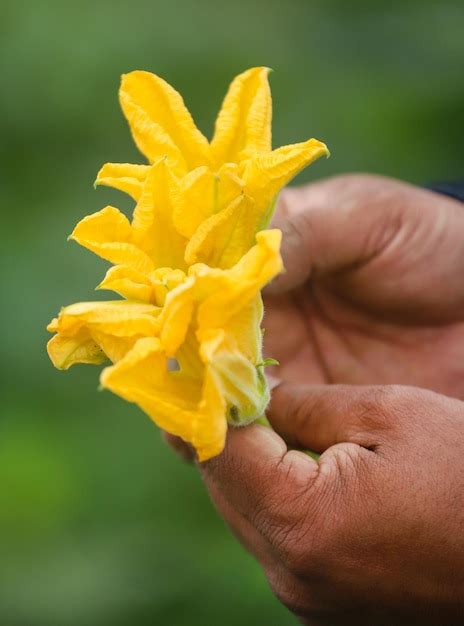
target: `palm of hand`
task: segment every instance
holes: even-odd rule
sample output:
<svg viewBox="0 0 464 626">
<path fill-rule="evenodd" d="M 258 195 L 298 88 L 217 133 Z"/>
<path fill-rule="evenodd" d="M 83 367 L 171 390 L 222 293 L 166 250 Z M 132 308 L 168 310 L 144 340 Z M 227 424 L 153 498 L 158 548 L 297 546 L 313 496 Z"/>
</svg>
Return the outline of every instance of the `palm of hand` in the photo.
<svg viewBox="0 0 464 626">
<path fill-rule="evenodd" d="M 398 384 L 419 386 L 464 399 L 464 211 L 459 202 L 383 177 L 354 175 L 334 178 L 303 188 L 287 190 L 281 199 L 275 222 L 283 231 L 283 254 L 287 273 L 265 298 L 265 354 L 278 360 L 280 365 L 270 369 L 269 374 L 296 383 Z"/>
<path fill-rule="evenodd" d="M 460 398 L 464 397 L 464 322 L 435 325 L 412 324 L 409 320 L 386 321 L 374 311 L 367 310 L 366 306 L 349 303 L 326 286 L 306 284 L 298 289 L 279 296 L 267 296 L 265 300 L 265 354 L 279 360 L 279 365 L 269 370 L 272 375 L 293 383 L 392 384 L 414 385 Z"/>
</svg>

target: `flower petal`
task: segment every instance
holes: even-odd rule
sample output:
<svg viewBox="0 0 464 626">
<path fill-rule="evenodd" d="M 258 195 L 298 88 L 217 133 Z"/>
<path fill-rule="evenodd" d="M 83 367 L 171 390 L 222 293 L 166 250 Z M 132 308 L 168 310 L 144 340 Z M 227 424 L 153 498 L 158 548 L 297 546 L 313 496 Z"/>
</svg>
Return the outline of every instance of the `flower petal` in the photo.
<svg viewBox="0 0 464 626">
<path fill-rule="evenodd" d="M 258 229 L 265 228 L 268 224 L 272 215 L 273 201 L 280 190 L 305 167 L 322 156 L 328 156 L 329 152 L 325 144 L 315 139 L 311 139 L 302 143 L 285 146 L 266 154 L 256 154 L 245 163 L 243 173 L 247 193 L 254 198 L 262 213 L 262 218 Z"/>
<path fill-rule="evenodd" d="M 198 340 L 195 333 L 192 328 L 187 333 L 183 342 L 179 347 L 175 355 L 175 357 L 183 374 L 193 380 L 202 381 L 204 377 L 204 365 L 200 357 Z"/>
<path fill-rule="evenodd" d="M 208 167 L 204 166 L 195 169 L 180 180 L 179 189 L 173 202 L 173 222 L 175 227 L 180 234 L 187 238 L 191 237 L 200 223 L 214 212 L 213 203 L 214 193 L 216 185 L 216 181 L 214 173 Z"/>
<path fill-rule="evenodd" d="M 199 331 L 209 328 L 226 328 L 229 320 L 243 310 L 250 301 L 254 299 L 265 284 L 281 271 L 283 266 L 279 251 L 281 239 L 281 231 L 275 229 L 256 233 L 256 244 L 231 269 L 223 271 L 217 269 L 213 269 L 201 264 L 191 268 L 190 274 L 195 277 L 196 295 L 200 302 L 197 318 Z"/>
<path fill-rule="evenodd" d="M 114 188 L 129 194 L 133 199 L 137 201 L 141 195 L 143 184 L 150 168 L 146 165 L 139 165 L 124 163 L 106 163 L 99 171 L 94 185 L 102 185 Z"/>
<path fill-rule="evenodd" d="M 185 261 L 189 265 L 199 262 L 214 267 L 227 268 L 232 266 L 249 249 L 253 242 L 256 222 L 254 210 L 254 204 L 248 196 L 243 194 L 231 202 L 225 209 L 202 222 L 193 236 L 188 243 L 185 253 Z"/>
<path fill-rule="evenodd" d="M 168 294 L 166 301 L 159 319 L 161 326 L 161 342 L 165 351 L 168 356 L 174 356 L 185 339 L 192 318 L 193 310 L 193 282 L 191 279 Z"/>
<path fill-rule="evenodd" d="M 146 71 L 135 71 L 122 76 L 120 95 L 121 106 L 128 121 L 135 141 L 140 150 L 152 163 L 166 154 L 170 165 L 179 173 L 187 171 L 201 165 L 208 164 L 210 159 L 210 149 L 207 140 L 197 128 L 179 93 L 160 77 Z"/>
<path fill-rule="evenodd" d="M 116 336 L 110 333 L 102 332 L 92 327 L 91 334 L 92 338 L 101 348 L 103 352 L 107 355 L 108 359 L 114 363 L 119 362 L 134 346 L 141 336 L 135 335 L 127 337 Z"/>
<path fill-rule="evenodd" d="M 78 223 L 69 238 L 92 251 L 101 257 L 113 263 L 126 265 L 140 272 L 149 272 L 154 268 L 153 263 L 145 252 L 132 243 L 132 229 L 126 217 L 114 207 L 108 206 L 100 211 L 84 218 Z"/>
<path fill-rule="evenodd" d="M 58 318 L 54 317 L 47 326 L 46 329 L 49 332 L 58 332 Z"/>
<path fill-rule="evenodd" d="M 185 267 L 184 258 L 186 240 L 175 228 L 173 222 L 173 204 L 172 197 L 176 192 L 178 184 L 168 167 L 166 159 L 159 159 L 151 168 L 143 188 L 141 196 L 134 211 L 132 224 L 133 234 L 133 241 L 148 254 L 153 261 L 154 267 L 169 267 L 181 269 Z"/>
<path fill-rule="evenodd" d="M 219 453 L 224 445 L 227 426 L 224 411 L 224 401 L 210 377 L 206 378 L 203 388 L 178 372 L 168 372 L 166 356 L 159 341 L 154 338 L 145 338 L 139 340 L 132 350 L 114 366 L 105 369 L 102 373 L 101 384 L 127 400 L 138 404 L 153 420 L 158 426 L 194 445 L 197 449 L 200 460 L 205 460 Z"/>
<path fill-rule="evenodd" d="M 245 301 L 242 308 L 235 314 L 229 317 L 227 321 L 227 332 L 234 337 L 238 349 L 249 361 L 255 365 L 262 362 L 263 358 L 262 353 L 262 337 L 261 324 L 263 316 L 263 305 L 260 292 L 247 302 Z"/>
<path fill-rule="evenodd" d="M 220 454 L 224 448 L 227 432 L 226 409 L 227 409 L 225 400 L 210 369 L 206 367 L 202 392 L 202 399 L 195 417 L 194 426 L 192 436 L 192 443 L 197 451 L 198 461 L 203 462 Z"/>
<path fill-rule="evenodd" d="M 139 335 L 156 335 L 159 331 L 159 324 L 157 320 L 160 309 L 150 304 L 124 301 L 81 302 L 65 307 L 61 310 L 58 319 L 57 328 L 59 333 L 66 336 L 76 336 L 82 328 L 103 332 L 118 337 L 129 337 Z"/>
<path fill-rule="evenodd" d="M 173 222 L 178 232 L 187 238 L 192 237 L 201 223 L 212 215 L 222 210 L 243 193 L 243 181 L 236 175 L 237 167 L 232 164 L 224 164 L 215 175 L 210 168 L 204 167 L 197 168 L 180 180 L 178 191 L 173 199 Z"/>
<path fill-rule="evenodd" d="M 264 414 L 265 408 L 269 400 L 269 391 L 265 380 L 253 363 L 238 350 L 234 336 L 221 329 L 209 329 L 202 333 L 200 341 L 202 358 L 209 364 L 207 368 L 214 381 L 216 387 L 226 402 L 228 409 L 227 418 L 230 424 L 244 425 L 255 420 Z"/>
<path fill-rule="evenodd" d="M 227 162 L 238 162 L 245 158 L 250 157 L 255 151 L 264 152 L 271 150 L 272 100 L 268 80 L 269 69 L 264 67 L 257 67 L 248 70 L 236 77 L 230 86 L 216 121 L 214 137 L 211 143 L 211 148 L 217 165 Z"/>
<path fill-rule="evenodd" d="M 50 339 L 47 345 L 47 350 L 50 358 L 56 368 L 65 370 L 78 363 L 99 365 L 107 360 L 107 356 L 91 337 L 85 329 L 78 333 L 72 337 L 67 337 L 57 334 Z"/>
<path fill-rule="evenodd" d="M 98 285 L 97 289 L 111 290 L 119 294 L 126 299 L 150 303 L 154 301 L 153 286 L 147 275 L 136 271 L 130 267 L 118 265 L 110 268 L 106 274 L 102 282 Z"/>
</svg>

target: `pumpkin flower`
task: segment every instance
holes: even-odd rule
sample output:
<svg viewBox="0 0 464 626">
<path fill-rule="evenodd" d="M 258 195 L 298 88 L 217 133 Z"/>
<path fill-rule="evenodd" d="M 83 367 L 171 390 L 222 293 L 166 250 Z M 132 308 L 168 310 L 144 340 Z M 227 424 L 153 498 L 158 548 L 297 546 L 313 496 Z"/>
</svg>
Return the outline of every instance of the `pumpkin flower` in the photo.
<svg viewBox="0 0 464 626">
<path fill-rule="evenodd" d="M 151 165 L 156 165 L 160 159 L 164 159 L 171 176 L 177 180 L 172 189 L 172 223 L 179 236 L 191 241 L 184 248 L 184 259 L 187 266 L 199 261 L 222 267 L 232 266 L 254 243 L 254 233 L 268 226 L 278 192 L 301 170 L 318 158 L 329 153 L 325 144 L 315 139 L 271 150 L 272 101 L 268 80 L 269 68 L 257 67 L 248 70 L 236 77 L 231 84 L 216 120 L 214 137 L 210 143 L 197 128 L 179 93 L 160 77 L 146 71 L 135 71 L 123 76 L 120 91 L 120 102 L 136 144 L 150 165 L 107 163 L 99 172 L 96 181 L 96 185 L 107 185 L 129 193 L 137 203 L 142 198 L 145 182 L 151 174 Z M 208 241 L 222 235 L 229 240 L 227 256 L 218 258 L 208 250 Z"/>
<path fill-rule="evenodd" d="M 123 77 L 119 99 L 137 145 L 149 162 L 144 165 L 107 163 L 100 171 L 96 182 L 128 192 L 136 202 L 131 219 L 111 205 L 81 220 L 69 237 L 112 264 L 98 288 L 117 292 L 123 300 L 78 303 L 63 308 L 47 329 L 54 334 L 48 344 L 48 353 L 56 368 L 67 369 L 76 363 L 99 364 L 111 361 L 101 374 L 101 385 L 142 408 L 160 427 L 194 445 L 201 461 L 220 453 L 224 446 L 228 424 L 241 426 L 263 416 L 270 395 L 263 371 L 268 362 L 262 358 L 262 303 L 260 291 L 283 268 L 279 252 L 281 232 L 267 229 L 278 192 L 299 170 L 328 151 L 325 145 L 315 140 L 271 150 L 271 101 L 266 68 L 254 68 L 238 76 L 231 85 L 218 116 L 213 140 L 209 143 L 197 129 L 180 95 L 161 78 L 146 72 L 133 72 Z"/>
<path fill-rule="evenodd" d="M 192 443 L 197 450 L 200 461 L 220 453 L 224 445 L 228 421 L 235 425 L 248 423 L 263 414 L 270 396 L 263 374 L 264 364 L 261 351 L 261 331 L 262 307 L 260 289 L 283 268 L 279 254 L 280 230 L 258 232 L 256 245 L 232 268 L 225 270 L 197 264 L 190 267 L 188 273 L 166 294 L 162 308 L 148 302 L 126 300 L 75 304 L 64 308 L 48 329 L 57 333 L 48 344 L 49 355 L 56 367 L 66 369 L 77 363 L 100 364 L 109 359 L 112 364 L 101 373 L 101 384 L 127 400 L 136 403 L 162 428 Z M 131 291 L 129 274 L 126 287 Z"/>
</svg>

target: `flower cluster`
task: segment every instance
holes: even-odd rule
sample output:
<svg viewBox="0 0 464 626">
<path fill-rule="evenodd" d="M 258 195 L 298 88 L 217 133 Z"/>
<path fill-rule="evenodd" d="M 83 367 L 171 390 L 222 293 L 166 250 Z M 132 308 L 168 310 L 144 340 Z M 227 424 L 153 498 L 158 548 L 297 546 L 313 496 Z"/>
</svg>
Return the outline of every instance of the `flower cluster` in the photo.
<svg viewBox="0 0 464 626">
<path fill-rule="evenodd" d="M 113 363 L 101 372 L 101 384 L 127 400 L 138 404 L 161 428 L 193 444 L 201 461 L 222 452 L 228 423 L 236 425 L 249 423 L 262 415 L 270 397 L 263 371 L 261 320 L 263 311 L 260 289 L 283 269 L 279 251 L 281 231 L 267 229 L 279 190 L 304 167 L 329 151 L 316 139 L 271 150 L 272 107 L 267 68 L 252 68 L 234 79 L 222 105 L 211 143 L 198 130 L 180 95 L 160 77 L 142 70 L 123 75 L 119 100 L 137 146 L 149 161 L 148 165 L 106 163 L 99 172 L 96 182 L 128 193 L 136 202 L 131 222 L 118 209 L 109 206 L 79 222 L 69 237 L 113 264 L 98 287 L 119 293 L 123 300 L 78 303 L 63 308 L 47 329 L 55 334 L 47 345 L 53 365 L 64 370 L 76 363 L 100 364 L 108 360 Z"/>
</svg>

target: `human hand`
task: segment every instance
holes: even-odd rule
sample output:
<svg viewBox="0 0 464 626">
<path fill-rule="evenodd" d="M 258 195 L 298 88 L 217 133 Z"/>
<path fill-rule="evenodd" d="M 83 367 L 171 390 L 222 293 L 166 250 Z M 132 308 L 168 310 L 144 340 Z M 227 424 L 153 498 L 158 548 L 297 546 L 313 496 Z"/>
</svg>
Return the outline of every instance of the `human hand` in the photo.
<svg viewBox="0 0 464 626">
<path fill-rule="evenodd" d="M 275 390 L 268 417 L 276 432 L 258 425 L 230 430 L 223 454 L 199 466 L 216 507 L 242 543 L 260 562 L 275 594 L 305 624 L 317 626 L 357 625 L 458 625 L 464 621 L 464 403 L 431 392 L 407 387 L 387 386 L 383 387 L 324 385 L 317 386 L 283 384 Z M 291 445 L 321 452 L 319 464 L 302 452 L 288 449 L 283 439 Z"/>
<path fill-rule="evenodd" d="M 455 397 L 464 398 L 464 207 L 459 201 L 391 179 L 368 175 L 345 175 L 284 191 L 273 224 L 283 230 L 283 255 L 286 272 L 268 286 L 265 301 L 265 355 L 278 359 L 281 366 L 268 370 L 280 379 L 297 383 L 405 384 L 427 388 Z"/>
</svg>

